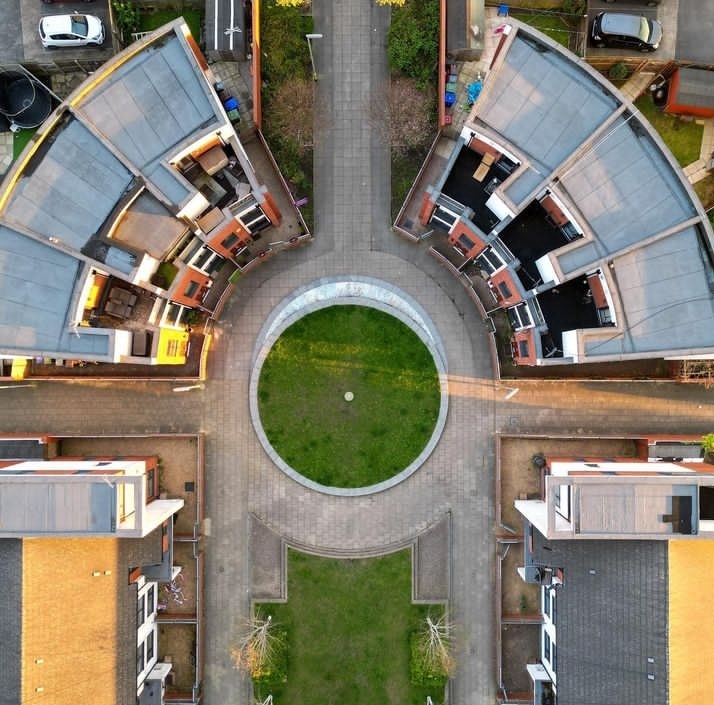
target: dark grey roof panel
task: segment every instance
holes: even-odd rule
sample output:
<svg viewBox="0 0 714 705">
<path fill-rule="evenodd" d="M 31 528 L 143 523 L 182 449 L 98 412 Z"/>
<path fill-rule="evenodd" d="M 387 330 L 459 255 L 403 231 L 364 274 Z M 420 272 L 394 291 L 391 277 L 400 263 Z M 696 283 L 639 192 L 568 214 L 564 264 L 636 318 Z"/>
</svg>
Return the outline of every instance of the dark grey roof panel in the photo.
<svg viewBox="0 0 714 705">
<path fill-rule="evenodd" d="M 45 458 L 45 451 L 47 446 L 36 439 L 4 439 L 0 441 L 0 458 L 5 460 L 34 459 L 41 460 Z"/>
<path fill-rule="evenodd" d="M 100 228 L 131 181 L 132 175 L 87 128 L 72 118 L 68 123 L 57 131 L 43 159 L 41 168 L 29 171 L 19 181 L 10 199 L 7 211 L 9 219 L 21 222 L 30 229 L 47 237 L 55 237 L 79 251 L 91 236 Z"/>
<path fill-rule="evenodd" d="M 714 108 L 714 72 L 693 68 L 680 68 L 679 73 L 680 79 L 678 92 L 675 98 L 675 102 L 679 104 L 684 105 L 708 108 Z"/>
<path fill-rule="evenodd" d="M 557 588 L 556 607 L 557 685 L 559 705 L 621 705 L 625 703 L 636 705 L 666 705 L 668 701 L 667 635 L 668 631 L 668 576 L 667 541 L 552 541 L 546 543 L 541 535 L 534 531 L 534 557 L 537 563 L 564 568 L 564 585 Z M 653 673 L 655 680 L 648 680 L 648 673 Z"/>
<path fill-rule="evenodd" d="M 59 341 L 68 323 L 68 309 L 81 265 L 80 261 L 68 254 L 18 233 L 6 227 L 0 227 L 0 339 L 5 350 L 58 350 Z"/>
<path fill-rule="evenodd" d="M 504 65 L 488 80 L 493 82 L 478 103 L 478 117 L 500 133 L 526 153 L 552 170 L 581 145 L 618 105 L 615 98 L 607 94 L 583 71 L 568 58 L 529 38 L 519 35 L 514 40 L 504 59 Z"/>
<path fill-rule="evenodd" d="M 710 347 L 714 345 L 714 303 L 709 282 L 714 279 L 714 273 L 701 250 L 695 229 L 691 228 L 643 247 L 615 260 L 615 271 L 626 321 L 630 334 L 627 339 L 586 340 L 586 353 L 591 355 L 625 352 L 647 352 L 671 349 L 674 341 L 689 348 Z"/>
<path fill-rule="evenodd" d="M 137 55 L 122 67 L 81 106 L 85 114 L 130 161 L 141 169 L 169 151 L 216 117 L 213 104 L 209 100 L 196 66 L 192 62 L 177 37 L 173 36 L 164 43 Z"/>
<path fill-rule="evenodd" d="M 22 541 L 18 539 L 0 539 L 0 595 L 0 643 L 4 655 L 0 660 L 0 705 L 18 705 L 21 701 L 21 658 L 15 657 L 21 653 L 22 639 Z"/>
</svg>

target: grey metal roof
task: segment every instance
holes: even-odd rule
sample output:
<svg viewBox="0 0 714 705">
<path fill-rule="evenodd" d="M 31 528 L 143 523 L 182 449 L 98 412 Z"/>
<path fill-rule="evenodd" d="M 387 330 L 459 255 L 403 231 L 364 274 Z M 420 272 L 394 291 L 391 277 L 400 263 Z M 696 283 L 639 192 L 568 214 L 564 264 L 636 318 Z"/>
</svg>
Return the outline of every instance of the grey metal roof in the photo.
<svg viewBox="0 0 714 705">
<path fill-rule="evenodd" d="M 117 519 L 115 487 L 102 483 L 56 481 L 51 478 L 46 478 L 42 481 L 22 481 L 4 482 L 0 488 L 0 532 L 19 535 L 40 533 L 49 535 L 72 532 L 85 533 L 108 533 L 114 530 Z"/>
<path fill-rule="evenodd" d="M 564 568 L 564 584 L 556 589 L 557 692 L 559 705 L 666 705 L 668 701 L 668 672 L 667 649 L 668 619 L 668 574 L 667 541 L 609 541 L 577 540 L 547 542 L 534 530 L 534 558 L 537 564 Z M 654 675 L 654 680 L 648 679 L 648 674 Z"/>
<path fill-rule="evenodd" d="M 504 136 L 536 161 L 552 170 L 584 142 L 618 105 L 618 101 L 606 92 L 584 71 L 568 57 L 519 32 L 515 38 L 496 74 L 488 78 L 487 87 L 477 103 L 478 117 Z"/>
<path fill-rule="evenodd" d="M 19 657 L 21 653 L 22 621 L 22 542 L 18 539 L 0 539 L 0 593 L 3 597 L 0 601 L 0 667 L 0 705 L 17 705 L 21 700 L 21 662 Z"/>
<path fill-rule="evenodd" d="M 613 125 L 576 163 L 572 168 L 560 176 L 561 183 L 586 219 L 595 237 L 594 241 L 560 256 L 559 261 L 563 271 L 567 273 L 597 261 L 678 224 L 696 215 L 696 210 L 678 176 L 654 141 L 645 131 L 636 117 L 620 117 Z"/>
<path fill-rule="evenodd" d="M 60 341 L 68 324 L 68 310 L 76 279 L 81 267 L 80 261 L 74 257 L 50 246 L 24 236 L 4 226 L 0 226 L 0 339 L 3 348 L 17 350 L 61 350 Z"/>
<path fill-rule="evenodd" d="M 79 251 L 93 234 L 101 227 L 130 183 L 132 175 L 106 147 L 83 124 L 71 118 L 52 135 L 48 146 L 34 158 L 42 161 L 40 168 L 27 167 L 11 195 L 7 210 L 8 219 L 21 223 L 26 227 L 43 236 L 56 238 Z"/>
<path fill-rule="evenodd" d="M 695 227 L 680 232 L 637 249 L 614 260 L 614 270 L 625 316 L 626 336 L 596 340 L 585 339 L 585 353 L 592 355 L 644 352 L 685 346 L 690 349 L 711 347 L 714 328 L 714 300 L 711 287 L 712 270 L 700 244 Z"/>
<path fill-rule="evenodd" d="M 137 54 L 116 70 L 107 80 L 97 87 L 81 105 L 84 114 L 130 162 L 142 169 L 179 145 L 195 132 L 217 119 L 214 106 L 208 97 L 204 83 L 198 74 L 196 64 L 190 60 L 184 47 L 176 35 L 168 35 L 166 39 Z"/>
</svg>

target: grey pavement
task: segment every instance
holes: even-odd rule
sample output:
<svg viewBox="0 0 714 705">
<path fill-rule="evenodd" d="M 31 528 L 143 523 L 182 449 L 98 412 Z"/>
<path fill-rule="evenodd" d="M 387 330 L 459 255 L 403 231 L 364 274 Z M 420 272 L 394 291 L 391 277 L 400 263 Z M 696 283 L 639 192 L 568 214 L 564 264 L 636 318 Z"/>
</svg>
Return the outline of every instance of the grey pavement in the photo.
<svg viewBox="0 0 714 705">
<path fill-rule="evenodd" d="M 495 432 L 581 435 L 659 432 L 700 433 L 712 431 L 714 393 L 703 387 L 662 382 L 518 382 L 503 386 L 494 379 L 487 330 L 461 284 L 420 247 L 404 242 L 389 231 L 389 155 L 368 126 L 363 103 L 385 76 L 384 50 L 388 13 L 370 0 L 315 0 L 315 31 L 325 35 L 316 50 L 320 95 L 330 120 L 315 152 L 317 218 L 316 241 L 308 247 L 282 253 L 244 277 L 217 324 L 205 388 L 176 394 L 169 383 L 85 383 L 32 382 L 35 386 L 0 390 L 0 431 L 100 434 L 199 431 L 206 432 L 206 605 L 204 702 L 208 705 L 249 703 L 251 684 L 233 669 L 229 653 L 249 614 L 252 585 L 276 591 L 276 578 L 268 561 L 250 559 L 261 540 L 273 557 L 279 554 L 278 538 L 310 550 L 340 555 L 373 553 L 403 545 L 448 516 L 451 526 L 451 618 L 459 626 L 460 640 L 452 702 L 462 705 L 492 704 L 496 698 L 494 587 L 495 565 L 494 520 Z M 274 307 L 297 288 L 320 277 L 355 274 L 386 280 L 418 301 L 437 326 L 447 352 L 450 400 L 448 417 L 441 440 L 423 467 L 400 485 L 376 495 L 353 498 L 321 495 L 292 481 L 271 463 L 251 425 L 248 396 L 250 368 L 257 336 Z M 440 591 L 439 575 L 430 575 L 429 590 Z"/>
</svg>

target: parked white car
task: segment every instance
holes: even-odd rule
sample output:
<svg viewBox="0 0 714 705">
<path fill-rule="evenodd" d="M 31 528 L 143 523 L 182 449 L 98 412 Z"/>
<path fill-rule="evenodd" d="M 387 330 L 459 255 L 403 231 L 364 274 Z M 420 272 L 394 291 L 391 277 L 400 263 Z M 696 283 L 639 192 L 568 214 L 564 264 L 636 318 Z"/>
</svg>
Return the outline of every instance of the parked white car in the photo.
<svg viewBox="0 0 714 705">
<path fill-rule="evenodd" d="M 91 46 L 99 46 L 104 42 L 105 32 L 102 20 L 96 16 L 81 14 L 76 12 L 71 14 L 46 16 L 40 19 L 39 28 L 39 33 L 42 44 L 45 48 Z"/>
</svg>

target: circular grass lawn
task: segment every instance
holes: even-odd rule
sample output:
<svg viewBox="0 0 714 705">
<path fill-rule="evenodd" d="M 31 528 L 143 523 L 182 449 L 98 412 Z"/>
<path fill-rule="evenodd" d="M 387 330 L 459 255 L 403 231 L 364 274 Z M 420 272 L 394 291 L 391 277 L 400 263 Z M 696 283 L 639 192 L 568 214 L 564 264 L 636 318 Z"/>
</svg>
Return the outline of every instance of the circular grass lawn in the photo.
<svg viewBox="0 0 714 705">
<path fill-rule="evenodd" d="M 308 479 L 325 486 L 348 488 L 366 487 L 389 479 L 409 466 L 421 453 L 433 433 L 440 409 L 440 386 L 436 366 L 429 350 L 415 333 L 397 318 L 371 307 L 352 305 L 334 305 L 306 315 L 285 330 L 268 353 L 261 370 L 258 385 L 258 408 L 263 429 L 272 447 L 291 468 Z"/>
</svg>

